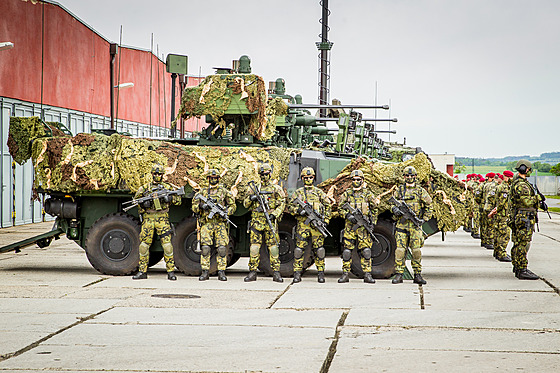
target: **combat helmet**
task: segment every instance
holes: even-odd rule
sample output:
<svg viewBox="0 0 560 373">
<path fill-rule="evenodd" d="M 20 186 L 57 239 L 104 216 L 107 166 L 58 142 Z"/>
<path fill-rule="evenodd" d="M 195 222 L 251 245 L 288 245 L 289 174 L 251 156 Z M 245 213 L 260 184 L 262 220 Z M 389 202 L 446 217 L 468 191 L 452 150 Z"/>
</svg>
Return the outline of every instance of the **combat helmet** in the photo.
<svg viewBox="0 0 560 373">
<path fill-rule="evenodd" d="M 363 180 L 364 176 L 364 175 L 362 171 L 360 170 L 353 170 L 350 175 L 351 178 L 358 177 L 362 178 Z"/>
<path fill-rule="evenodd" d="M 525 159 L 520 159 L 516 164 L 516 165 L 515 169 L 521 174 L 526 174 L 532 170 L 532 163 L 529 161 Z"/>
<path fill-rule="evenodd" d="M 412 166 L 406 166 L 403 171 L 403 175 L 407 175 L 416 176 L 417 174 L 417 173 L 416 169 Z"/>
<path fill-rule="evenodd" d="M 220 177 L 219 173 L 217 169 L 210 169 L 206 172 L 206 176 L 209 178 L 217 177 L 218 178 Z"/>
<path fill-rule="evenodd" d="M 163 168 L 162 166 L 158 164 L 154 164 L 152 167 L 151 173 L 154 174 L 162 174 L 164 173 Z"/>
<path fill-rule="evenodd" d="M 309 167 L 304 167 L 306 168 L 303 168 L 300 175 L 302 178 L 306 176 L 311 176 L 315 177 L 315 172 L 313 168 Z"/>
</svg>

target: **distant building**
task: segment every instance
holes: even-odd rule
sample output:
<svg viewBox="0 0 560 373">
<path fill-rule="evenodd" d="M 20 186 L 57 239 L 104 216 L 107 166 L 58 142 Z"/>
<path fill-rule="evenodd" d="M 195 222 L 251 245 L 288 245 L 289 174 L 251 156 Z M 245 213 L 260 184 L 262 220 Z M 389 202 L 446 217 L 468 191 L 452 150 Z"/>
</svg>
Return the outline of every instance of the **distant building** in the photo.
<svg viewBox="0 0 560 373">
<path fill-rule="evenodd" d="M 434 166 L 437 170 L 444 172 L 452 176 L 454 175 L 455 154 L 430 154 L 429 157 L 431 159 Z"/>
</svg>

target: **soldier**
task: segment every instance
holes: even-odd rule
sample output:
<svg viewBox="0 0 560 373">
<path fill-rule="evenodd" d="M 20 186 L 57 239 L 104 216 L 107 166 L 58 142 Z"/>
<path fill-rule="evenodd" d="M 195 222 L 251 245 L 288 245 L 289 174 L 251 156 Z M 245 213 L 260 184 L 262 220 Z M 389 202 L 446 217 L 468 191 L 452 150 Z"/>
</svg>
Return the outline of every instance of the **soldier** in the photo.
<svg viewBox="0 0 560 373">
<path fill-rule="evenodd" d="M 494 249 L 495 223 L 494 220 L 490 214 L 495 206 L 496 202 L 496 192 L 498 184 L 499 177 L 494 173 L 487 173 L 487 181 L 484 185 L 483 192 L 483 215 L 485 227 L 485 234 L 481 243 L 481 246 L 485 247 L 492 250 Z"/>
<path fill-rule="evenodd" d="M 329 199 L 323 191 L 313 185 L 315 177 L 315 172 L 313 168 L 309 167 L 305 167 L 301 172 L 301 176 L 304 186 L 296 190 L 292 196 L 289 207 L 289 212 L 295 215 L 298 222 L 295 234 L 296 238 L 296 247 L 294 251 L 294 275 L 293 282 L 297 283 L 301 281 L 301 275 L 303 268 L 303 258 L 305 249 L 310 238 L 314 252 L 315 262 L 318 273 L 318 283 L 325 283 L 324 272 L 325 265 L 324 260 L 326 253 L 323 246 L 324 240 L 323 234 L 315 227 L 311 224 L 306 224 L 306 211 L 295 202 L 296 198 L 306 203 L 310 204 L 318 215 L 323 217 L 325 223 L 328 224 L 331 214 L 331 207 Z"/>
<path fill-rule="evenodd" d="M 269 225 L 262 208 L 259 198 L 256 194 L 249 195 L 244 201 L 244 207 L 252 209 L 252 219 L 250 225 L 250 245 L 249 273 L 244 279 L 245 282 L 255 281 L 257 278 L 257 272 L 260 256 L 260 248 L 264 240 L 268 248 L 270 257 L 270 264 L 273 271 L 273 281 L 278 282 L 283 282 L 280 272 L 278 223 L 284 210 L 285 204 L 285 193 L 281 187 L 271 182 L 271 175 L 272 169 L 269 164 L 262 164 L 259 170 L 261 182 L 256 191 L 259 193 L 267 210 L 272 227 Z"/>
<path fill-rule="evenodd" d="M 209 185 L 207 189 L 202 189 L 194 196 L 192 208 L 194 213 L 198 215 L 200 229 L 201 243 L 201 266 L 202 272 L 199 278 L 201 282 L 209 279 L 209 275 L 211 252 L 211 246 L 215 245 L 218 255 L 217 255 L 218 279 L 221 281 L 228 281 L 225 272 L 227 264 L 227 246 L 229 242 L 229 227 L 228 222 L 217 213 L 210 218 L 211 207 L 200 198 L 211 198 L 215 204 L 223 206 L 227 215 L 231 215 L 235 212 L 236 208 L 235 200 L 229 191 L 219 184 L 220 176 L 216 169 L 208 169 L 207 176 Z M 198 199 L 198 203 L 194 202 Z"/>
<path fill-rule="evenodd" d="M 467 184 L 472 188 L 471 196 L 472 194 L 472 221 L 471 236 L 475 239 L 480 239 L 480 217 L 479 206 L 477 202 L 477 197 L 480 193 L 480 179 L 478 174 L 472 174 L 471 182 Z"/>
<path fill-rule="evenodd" d="M 405 266 L 405 258 L 406 248 L 409 247 L 412 252 L 412 265 L 414 272 L 414 277 L 413 282 L 419 284 L 427 284 L 421 275 L 421 248 L 424 242 L 424 235 L 421 227 L 417 227 L 411 220 L 403 218 L 404 212 L 396 206 L 392 206 L 392 213 L 399 219 L 396 224 L 396 237 L 397 248 L 395 254 L 395 276 L 392 281 L 393 284 L 403 283 L 403 274 Z M 430 219 L 432 215 L 432 199 L 424 188 L 416 184 L 416 179 L 417 175 L 416 170 L 413 166 L 406 166 L 403 172 L 405 182 L 398 187 L 394 194 L 394 198 L 400 201 L 404 201 L 422 222 Z"/>
<path fill-rule="evenodd" d="M 361 266 L 364 273 L 364 282 L 369 283 L 376 283 L 371 274 L 371 261 L 373 240 L 365 226 L 360 226 L 355 229 L 352 228 L 358 223 L 356 216 L 347 208 L 343 207 L 347 204 L 352 208 L 361 211 L 364 217 L 369 217 L 371 224 L 371 229 L 376 224 L 378 211 L 374 196 L 366 187 L 364 183 L 364 176 L 362 170 L 353 170 L 350 175 L 352 179 L 352 188 L 345 191 L 338 202 L 341 207 L 341 215 L 345 216 L 345 227 L 343 231 L 342 275 L 337 282 L 342 283 L 349 282 L 349 273 L 351 269 L 352 257 L 352 251 L 356 246 L 360 255 Z"/>
<path fill-rule="evenodd" d="M 536 194 L 532 186 L 528 181 L 527 178 L 532 170 L 532 163 L 523 159 L 518 161 L 515 168 L 518 172 L 512 182 L 509 198 L 509 218 L 508 223 L 512 230 L 512 236 L 513 246 L 511 250 L 512 257 L 513 271 L 518 279 L 523 280 L 535 280 L 540 277 L 527 268 L 528 263 L 527 256 L 529 250 L 535 223 L 537 218 L 537 211 L 540 200 L 540 196 Z"/>
<path fill-rule="evenodd" d="M 496 191 L 496 200 L 494 209 L 489 213 L 493 217 L 495 228 L 494 253 L 494 257 L 498 260 L 504 262 L 511 262 L 512 260 L 508 254 L 506 249 L 509 241 L 509 237 L 510 233 L 507 225 L 508 209 L 507 202 L 511 184 L 510 181 L 513 176 L 513 172 L 507 170 L 503 172 L 503 182 L 500 183 Z"/>
<path fill-rule="evenodd" d="M 142 219 L 142 225 L 140 234 L 139 257 L 139 263 L 138 272 L 131 278 L 136 279 L 146 279 L 149 260 L 149 249 L 153 239 L 154 231 L 158 233 L 164 252 L 164 259 L 169 280 L 175 281 L 177 278 L 174 272 L 175 268 L 173 256 L 173 247 L 171 243 L 171 238 L 173 231 L 169 222 L 169 218 L 168 213 L 170 204 L 179 205 L 181 202 L 181 197 L 176 195 L 152 199 L 137 206 Z M 163 182 L 163 167 L 155 164 L 152 168 L 152 182 L 146 184 L 140 187 L 136 193 L 134 199 L 147 196 L 157 190 L 165 189 L 170 190 L 178 189 L 169 183 Z"/>
</svg>

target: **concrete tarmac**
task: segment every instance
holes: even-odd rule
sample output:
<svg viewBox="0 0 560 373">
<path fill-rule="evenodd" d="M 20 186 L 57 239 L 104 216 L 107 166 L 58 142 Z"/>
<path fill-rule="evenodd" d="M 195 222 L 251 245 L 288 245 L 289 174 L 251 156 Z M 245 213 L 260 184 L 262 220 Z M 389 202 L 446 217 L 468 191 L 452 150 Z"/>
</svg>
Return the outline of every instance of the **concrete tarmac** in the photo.
<svg viewBox="0 0 560 373">
<path fill-rule="evenodd" d="M 27 248 L 18 253 L 0 253 L 0 371 L 32 373 L 41 371 L 78 372 L 386 372 L 404 371 L 425 372 L 560 372 L 560 214 L 540 214 L 540 233 L 535 233 L 529 256 L 529 268 L 542 277 L 538 281 L 520 281 L 513 276 L 511 264 L 495 261 L 491 253 L 463 231 L 429 237 L 423 250 L 423 274 L 428 284 L 420 287 L 409 281 L 395 286 L 387 279 L 369 285 L 356 278 L 345 284 L 337 284 L 341 266 L 341 258 L 327 258 L 327 283 L 318 284 L 315 269 L 307 270 L 300 284 L 291 284 L 291 278 L 280 284 L 261 276 L 255 283 L 243 283 L 247 270 L 247 258 L 242 258 L 227 271 L 228 282 L 219 282 L 215 276 L 204 282 L 180 274 L 175 282 L 167 281 L 163 262 L 151 268 L 147 280 L 102 275 L 91 267 L 83 250 L 64 237 L 47 248 Z M 0 244 L 10 243 L 49 230 L 52 222 L 0 229 Z"/>
</svg>

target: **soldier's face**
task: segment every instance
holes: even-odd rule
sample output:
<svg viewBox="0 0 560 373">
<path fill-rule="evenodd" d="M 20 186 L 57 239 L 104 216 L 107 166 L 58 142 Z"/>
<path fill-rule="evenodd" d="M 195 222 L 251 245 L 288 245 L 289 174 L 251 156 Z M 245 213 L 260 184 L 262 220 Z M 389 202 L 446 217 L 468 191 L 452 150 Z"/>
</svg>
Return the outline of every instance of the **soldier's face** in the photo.
<svg viewBox="0 0 560 373">
<path fill-rule="evenodd" d="M 363 182 L 363 179 L 360 177 L 354 177 L 352 180 L 352 185 L 354 188 L 358 188 L 362 186 Z"/>
<path fill-rule="evenodd" d="M 217 177 L 209 177 L 209 184 L 214 186 L 218 184 L 219 182 L 219 178 Z"/>
<path fill-rule="evenodd" d="M 160 182 L 162 181 L 163 175 L 162 173 L 158 173 L 154 172 L 153 174 L 152 172 L 152 177 L 154 182 Z"/>
<path fill-rule="evenodd" d="M 415 183 L 416 179 L 416 175 L 404 175 L 404 177 L 405 183 L 411 185 Z"/>
<path fill-rule="evenodd" d="M 303 180 L 304 185 L 308 186 L 313 185 L 314 177 L 315 176 L 305 176 L 302 178 Z"/>
<path fill-rule="evenodd" d="M 261 181 L 265 183 L 266 183 L 270 180 L 271 176 L 272 175 L 268 172 L 260 174 Z"/>
</svg>

